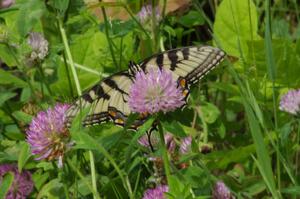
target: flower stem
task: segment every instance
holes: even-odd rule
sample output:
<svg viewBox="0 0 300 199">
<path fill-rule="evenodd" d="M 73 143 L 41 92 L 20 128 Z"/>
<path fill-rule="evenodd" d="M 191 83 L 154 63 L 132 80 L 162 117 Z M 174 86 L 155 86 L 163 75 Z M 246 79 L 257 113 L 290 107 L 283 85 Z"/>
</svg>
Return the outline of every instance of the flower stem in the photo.
<svg viewBox="0 0 300 199">
<path fill-rule="evenodd" d="M 50 95 L 53 96 L 52 90 L 51 89 L 48 83 L 47 83 L 45 75 L 43 69 L 40 62 L 39 64 L 38 62 L 38 66 L 37 67 L 39 72 L 41 76 L 41 81 L 42 87 L 43 89 L 43 85 L 44 83 Z M 43 97 L 45 97 L 44 95 Z"/>
<path fill-rule="evenodd" d="M 97 189 L 96 178 L 95 170 L 94 157 L 92 152 L 91 150 L 89 151 L 90 161 L 91 172 L 92 180 L 92 186 L 96 193 L 97 193 Z M 96 199 L 97 199 L 96 195 L 93 195 L 93 198 Z M 97 197 L 100 198 L 100 196 Z"/>
<path fill-rule="evenodd" d="M 104 7 L 102 5 L 101 9 L 104 20 L 105 29 L 105 33 L 109 48 L 111 54 L 112 60 L 114 64 L 117 68 L 119 71 L 120 69 L 120 67 L 116 60 L 114 53 L 112 43 L 114 42 L 111 39 L 109 35 L 109 26 L 107 17 L 106 12 Z"/>
<path fill-rule="evenodd" d="M 66 33 L 64 28 L 63 28 L 61 20 L 58 20 L 59 30 L 60 28 L 61 35 L 63 42 L 66 54 L 70 65 L 74 81 L 75 81 L 75 83 L 78 95 L 80 95 L 82 94 L 81 90 L 77 73 L 75 68 L 74 63 L 69 46 L 67 39 Z"/>
<path fill-rule="evenodd" d="M 158 127 L 160 138 L 161 143 L 161 147 L 163 159 L 165 172 L 167 178 L 168 184 L 170 181 L 170 176 L 171 176 L 169 160 L 167 152 L 166 144 L 165 143 L 164 134 L 162 126 L 160 122 L 158 122 Z"/>
<path fill-rule="evenodd" d="M 200 117 L 203 127 L 203 141 L 204 143 L 208 143 L 208 127 L 206 122 L 205 121 L 203 114 L 201 110 L 201 107 L 199 107 L 196 109 Z"/>
<path fill-rule="evenodd" d="M 67 39 L 66 33 L 62 25 L 62 24 L 61 20 L 58 20 L 59 30 L 60 28 L 61 35 L 63 42 L 66 54 L 70 65 L 73 77 L 76 87 L 78 95 L 81 96 L 82 94 L 77 73 L 75 68 L 74 63 L 69 46 Z M 89 151 L 90 161 L 90 165 L 92 181 L 92 186 L 94 191 L 97 195 L 93 194 L 93 198 L 99 198 L 99 196 L 97 197 L 98 194 L 97 189 L 96 183 L 95 168 L 94 159 L 92 151 Z"/>
</svg>

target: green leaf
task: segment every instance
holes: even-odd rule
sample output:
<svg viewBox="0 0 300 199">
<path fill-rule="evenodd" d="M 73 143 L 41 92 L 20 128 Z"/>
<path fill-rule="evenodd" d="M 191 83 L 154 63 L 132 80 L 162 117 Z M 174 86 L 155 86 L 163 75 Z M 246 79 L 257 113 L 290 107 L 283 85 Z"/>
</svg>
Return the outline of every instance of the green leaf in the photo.
<svg viewBox="0 0 300 199">
<path fill-rule="evenodd" d="M 26 82 L 25 82 L 17 77 L 8 72 L 1 69 L 0 70 L 0 85 L 3 85 L 12 84 L 17 87 L 25 87 L 27 86 Z"/>
<path fill-rule="evenodd" d="M 170 188 L 170 191 L 167 193 L 165 194 L 167 195 L 171 198 L 178 199 L 178 198 L 185 199 L 192 199 L 193 197 L 190 190 L 192 188 L 187 184 L 185 184 L 180 180 L 176 177 L 174 176 L 170 176 L 170 182 L 168 183 Z"/>
<path fill-rule="evenodd" d="M 16 119 L 25 123 L 28 124 L 30 123 L 33 117 L 30 115 L 21 111 L 17 111 L 13 112 L 13 115 Z"/>
<path fill-rule="evenodd" d="M 242 162 L 249 159 L 250 155 L 255 152 L 255 148 L 253 144 L 251 145 L 250 145 L 242 147 L 238 147 L 235 149 L 229 150 L 217 151 L 210 153 L 205 156 L 206 160 L 209 161 L 208 166 L 211 169 L 224 169 L 231 163 L 235 163 Z"/>
<path fill-rule="evenodd" d="M 226 128 L 224 124 L 222 123 L 221 123 L 218 129 L 218 133 L 222 139 L 225 137 L 226 133 Z"/>
<path fill-rule="evenodd" d="M 2 198 L 4 199 L 6 195 L 9 190 L 9 189 L 12 184 L 14 180 L 14 176 L 13 173 L 9 172 L 5 174 L 3 178 L 2 180 L 1 178 L 0 187 L 0 198 L 2 199 Z"/>
<path fill-rule="evenodd" d="M 209 103 L 204 103 L 206 104 L 203 104 L 200 108 L 202 112 L 203 118 L 204 116 L 204 121 L 211 124 L 212 123 L 214 123 L 217 119 L 219 117 L 220 113 L 219 109 L 213 104 Z"/>
<path fill-rule="evenodd" d="M 75 192 L 79 192 L 81 196 L 87 196 L 92 193 L 88 185 L 86 184 L 90 182 L 91 178 L 91 176 L 90 175 L 86 175 L 85 174 L 84 179 L 82 179 L 78 180 L 78 182 L 73 184 L 73 187 L 72 185 L 71 189 L 75 194 Z"/>
<path fill-rule="evenodd" d="M 167 122 L 163 122 L 163 126 L 165 130 L 171 133 L 176 136 L 181 137 L 185 137 L 187 136 L 182 126 L 176 121 L 172 121 L 171 123 Z"/>
<path fill-rule="evenodd" d="M 110 37 L 113 38 L 119 37 L 123 37 L 132 32 L 132 29 L 134 29 L 136 25 L 136 23 L 132 20 L 125 21 L 119 20 L 112 20 L 111 22 L 110 20 L 111 30 Z M 101 24 L 103 25 L 99 28 L 104 32 L 105 26 L 105 24 Z"/>
<path fill-rule="evenodd" d="M 19 33 L 22 36 L 20 37 L 25 37 L 39 21 L 45 10 L 45 6 L 43 1 L 37 0 L 27 0 L 29 1 L 24 1 L 24 2 L 20 7 L 20 11 L 17 19 L 17 25 Z"/>
<path fill-rule="evenodd" d="M 272 49 L 273 56 L 272 57 L 274 60 L 272 64 L 272 69 L 269 69 L 269 74 L 273 76 L 273 78 L 276 73 L 276 83 L 281 83 L 285 85 L 289 85 L 289 87 L 298 87 L 300 83 L 299 75 L 300 71 L 299 63 L 300 61 L 300 43 L 295 45 L 291 41 L 283 39 L 273 39 L 271 43 L 272 45 L 271 47 L 267 47 Z M 263 77 L 265 76 L 267 63 L 267 54 L 264 40 L 260 40 L 258 41 L 248 42 L 249 47 L 252 46 L 254 50 L 253 54 L 246 57 L 248 63 L 252 63 L 254 58 L 255 62 L 256 70 L 258 76 Z M 272 96 L 272 84 L 266 86 L 266 88 L 262 88 L 261 91 L 265 96 L 265 89 L 266 91 L 270 90 L 270 96 Z M 299 45 L 299 52 L 297 52 L 297 45 Z"/>
<path fill-rule="evenodd" d="M 214 26 L 214 32 L 216 39 L 216 43 L 221 46 L 224 51 L 228 54 L 238 57 L 242 57 L 242 52 L 244 56 L 248 53 L 247 41 L 254 40 L 259 38 L 257 32 L 257 13 L 255 4 L 250 0 L 223 0 L 219 6 L 217 10 Z"/>
<path fill-rule="evenodd" d="M 178 23 L 179 23 L 184 26 L 188 28 L 190 28 L 194 26 L 202 25 L 206 22 L 205 21 L 203 17 L 199 12 L 192 10 L 185 15 L 181 17 L 178 21 Z"/>
<path fill-rule="evenodd" d="M 8 66 L 15 66 L 17 65 L 15 60 L 14 55 L 13 53 L 17 53 L 14 51 L 15 52 L 11 52 L 14 50 L 12 50 L 4 44 L 0 43 L 0 55 L 2 62 L 3 62 Z M 1 25 L 0 28 L 1 30 Z"/>
<path fill-rule="evenodd" d="M 27 142 L 23 142 L 22 146 L 18 159 L 18 169 L 20 173 L 22 170 L 22 169 L 26 163 L 30 156 L 30 148 Z"/>
<path fill-rule="evenodd" d="M 143 135 L 144 135 L 146 131 L 150 131 L 148 130 L 152 127 L 154 120 L 154 118 L 149 118 L 138 130 L 135 134 L 133 138 L 132 138 L 128 147 L 125 153 L 126 161 L 128 164 L 131 159 L 133 148 L 136 144 L 138 139 Z"/>
<path fill-rule="evenodd" d="M 108 51 L 104 48 L 107 48 L 107 42 L 104 34 L 98 31 L 94 30 L 90 30 L 80 35 L 75 35 L 72 41 L 72 45 L 70 45 L 71 53 L 75 63 L 79 64 L 92 69 L 96 70 L 100 72 L 103 71 L 102 65 L 110 65 L 107 63 Z M 69 82 L 67 77 L 70 76 L 73 83 L 73 90 L 76 90 L 74 86 L 73 77 L 70 71 L 70 65 L 67 65 L 69 71 L 67 71 L 63 61 L 58 60 L 56 61 L 61 64 L 58 68 L 58 81 L 51 85 L 51 89 L 57 93 L 65 96 L 66 94 L 70 95 L 70 91 Z M 92 86 L 102 78 L 98 75 L 92 74 L 88 72 L 77 69 L 78 76 L 81 86 L 82 90 Z"/>
<path fill-rule="evenodd" d="M 13 140 L 24 140 L 25 136 L 23 132 L 22 133 L 16 124 L 11 124 L 13 125 L 7 125 L 5 128 L 5 135 L 9 138 Z"/>
<path fill-rule="evenodd" d="M 300 186 L 292 186 L 294 187 L 290 187 L 282 189 L 281 192 L 284 193 L 296 195 L 300 195 Z"/>
<path fill-rule="evenodd" d="M 36 168 L 41 168 L 45 171 L 52 170 L 54 169 L 54 167 L 52 162 L 48 162 L 42 161 L 44 162 L 39 162 L 36 166 Z"/>
<path fill-rule="evenodd" d="M 36 171 L 32 176 L 32 178 L 34 182 L 35 187 L 39 190 L 40 190 L 40 189 L 44 183 L 48 180 L 50 175 L 49 172 L 45 172 L 40 169 Z"/>
<path fill-rule="evenodd" d="M 271 164 L 271 160 L 268 151 L 267 146 L 264 142 L 263 135 L 261 129 L 259 125 L 259 122 L 255 115 L 253 111 L 248 104 L 245 103 L 245 108 L 247 116 L 251 134 L 254 141 L 255 146 L 258 159 L 256 162 L 261 174 L 262 175 L 267 186 L 269 190 L 276 199 L 278 197 L 278 193 L 276 190 L 274 176 L 272 170 Z"/>
<path fill-rule="evenodd" d="M 16 93 L 10 92 L 1 92 L 0 95 L 0 106 L 1 106 L 8 100 L 16 96 Z"/>
<path fill-rule="evenodd" d="M 176 32 L 175 31 L 171 26 L 165 25 L 164 28 L 165 31 L 170 35 L 174 37 L 176 36 Z"/>
<path fill-rule="evenodd" d="M 42 187 L 42 188 L 39 192 L 37 196 L 37 199 L 45 198 L 58 199 L 63 195 L 63 184 L 58 180 L 60 179 L 54 179 L 52 180 Z"/>
<path fill-rule="evenodd" d="M 272 22 L 272 34 L 274 37 L 281 38 L 291 39 L 291 34 L 290 36 L 289 29 L 290 29 L 289 25 L 285 19 L 274 19 Z"/>
<path fill-rule="evenodd" d="M 69 3 L 70 0 L 53 0 L 47 3 L 49 3 L 49 4 L 60 12 L 63 13 L 68 9 Z"/>
<path fill-rule="evenodd" d="M 189 183 L 190 183 L 193 188 L 197 188 L 199 185 L 200 183 L 202 187 L 210 186 L 209 185 L 209 178 L 210 178 L 207 174 L 202 168 L 195 166 L 190 165 L 185 171 L 184 169 L 184 176 Z"/>
</svg>

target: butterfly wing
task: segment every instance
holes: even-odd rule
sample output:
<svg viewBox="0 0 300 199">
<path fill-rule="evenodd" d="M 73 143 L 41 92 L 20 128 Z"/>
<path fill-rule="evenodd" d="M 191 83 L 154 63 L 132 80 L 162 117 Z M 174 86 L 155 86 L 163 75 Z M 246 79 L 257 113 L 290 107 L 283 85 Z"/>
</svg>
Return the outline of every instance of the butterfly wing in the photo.
<svg viewBox="0 0 300 199">
<path fill-rule="evenodd" d="M 216 66 L 224 59 L 225 53 L 221 50 L 217 48 L 209 46 L 194 46 L 190 47 L 186 47 L 174 49 L 157 54 L 146 59 L 139 65 L 144 71 L 148 71 L 152 68 L 158 68 L 166 70 L 171 72 L 174 79 L 185 79 L 188 84 L 194 84 L 197 82 Z"/>
<path fill-rule="evenodd" d="M 117 73 L 104 79 L 98 83 L 86 92 L 68 109 L 67 116 L 70 125 L 71 120 L 77 115 L 79 114 L 81 110 L 88 109 L 89 111 L 85 117 L 83 121 L 83 125 L 87 126 L 99 124 L 106 121 L 111 120 L 116 124 L 123 126 L 130 111 L 127 101 L 128 101 L 128 95 L 130 87 L 133 81 L 132 76 L 126 71 L 122 71 L 124 72 Z"/>
<path fill-rule="evenodd" d="M 135 72 L 141 69 L 147 72 L 152 69 L 163 68 L 172 73 L 174 79 L 178 79 L 178 83 L 183 89 L 183 94 L 187 97 L 189 93 L 189 85 L 193 84 L 197 82 L 217 65 L 224 58 L 225 54 L 224 52 L 217 48 L 206 46 L 199 47 L 194 46 L 170 50 L 152 56 L 146 59 L 137 65 L 131 63 L 129 70 L 118 73 L 104 79 L 90 89 L 78 100 L 70 108 L 67 113 L 68 121 L 70 121 L 83 109 L 90 109 L 82 124 L 86 126 L 98 124 L 110 120 L 112 120 L 115 124 L 124 126 L 128 116 L 131 113 L 128 104 L 128 94 L 134 79 Z M 136 120 L 132 126 L 134 130 L 143 123 L 145 117 Z"/>
</svg>

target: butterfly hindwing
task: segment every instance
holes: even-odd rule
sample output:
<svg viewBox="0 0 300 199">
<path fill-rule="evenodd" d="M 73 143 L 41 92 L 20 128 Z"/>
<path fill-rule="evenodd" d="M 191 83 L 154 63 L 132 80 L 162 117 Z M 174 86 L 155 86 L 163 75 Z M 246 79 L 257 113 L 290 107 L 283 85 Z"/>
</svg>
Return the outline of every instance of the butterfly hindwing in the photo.
<svg viewBox="0 0 300 199">
<path fill-rule="evenodd" d="M 133 81 L 131 77 L 126 70 L 122 72 L 118 73 L 104 79 L 90 89 L 81 96 L 70 108 L 67 113 L 69 123 L 82 110 L 86 108 L 90 110 L 83 120 L 83 125 L 86 126 L 95 125 L 110 120 L 117 124 L 123 125 L 127 117 L 131 113 L 127 103 L 128 99 L 128 95 L 129 89 Z"/>
</svg>

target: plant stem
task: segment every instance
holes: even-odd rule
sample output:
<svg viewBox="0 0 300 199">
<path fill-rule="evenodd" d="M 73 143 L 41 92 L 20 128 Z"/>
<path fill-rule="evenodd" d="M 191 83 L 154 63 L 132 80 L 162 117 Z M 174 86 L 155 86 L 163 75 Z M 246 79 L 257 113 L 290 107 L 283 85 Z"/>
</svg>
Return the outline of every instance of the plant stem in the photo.
<svg viewBox="0 0 300 199">
<path fill-rule="evenodd" d="M 87 181 L 84 176 L 74 165 L 71 161 L 71 160 L 68 159 L 67 161 L 69 166 L 70 166 L 73 171 L 75 171 L 78 176 L 79 176 L 83 183 L 85 183 L 88 188 L 90 189 L 93 194 L 94 198 L 99 199 L 100 199 L 100 197 L 98 193 L 96 192 L 95 191 Z"/>
<path fill-rule="evenodd" d="M 111 38 L 110 38 L 108 30 L 109 30 L 108 27 L 109 29 L 107 17 L 105 10 L 105 9 L 102 5 L 101 10 L 103 15 L 105 27 L 105 33 L 107 40 L 111 55 L 114 65 L 117 67 L 117 70 L 120 70 L 120 67 L 116 60 L 113 49 L 112 42 Z"/>
<path fill-rule="evenodd" d="M 61 35 L 63 42 L 66 54 L 70 65 L 74 81 L 75 81 L 75 83 L 78 95 L 82 95 L 82 94 L 78 77 L 74 64 L 74 63 L 69 46 L 67 39 L 66 33 L 64 28 L 63 28 L 61 20 L 58 20 L 59 30 L 60 28 Z"/>
<path fill-rule="evenodd" d="M 208 127 L 206 122 L 205 121 L 203 114 L 201 110 L 201 107 L 199 107 L 196 109 L 200 117 L 203 127 L 203 141 L 204 143 L 208 143 Z"/>
<path fill-rule="evenodd" d="M 171 176 L 169 160 L 167 152 L 166 144 L 165 143 L 164 134 L 162 126 L 160 122 L 158 122 L 158 127 L 160 138 L 161 143 L 161 147 L 163 159 L 165 172 L 167 178 L 168 184 L 170 181 L 170 176 Z"/>
<path fill-rule="evenodd" d="M 71 69 L 75 83 L 78 95 L 81 96 L 82 94 L 77 73 L 75 68 L 73 59 L 71 53 L 68 43 L 66 33 L 62 25 L 62 23 L 59 19 L 58 21 L 59 27 L 61 34 L 64 46 L 67 56 Z M 97 190 L 96 182 L 95 169 L 94 159 L 92 151 L 89 151 L 90 161 L 90 167 L 91 171 L 92 183 L 93 189 L 95 193 L 93 193 L 93 195 L 94 199 L 99 198 Z"/>
<path fill-rule="evenodd" d="M 43 85 L 44 83 L 50 95 L 53 96 L 53 94 L 49 85 L 46 80 L 46 78 L 44 72 L 40 63 L 38 63 L 38 69 L 42 79 L 41 81 Z"/>
<path fill-rule="evenodd" d="M 20 62 L 15 54 L 15 52 L 12 48 L 8 43 L 5 43 L 6 46 L 10 52 L 17 64 L 18 68 L 21 68 L 21 71 L 25 74 L 24 76 L 25 80 L 27 83 L 30 89 L 32 96 L 35 96 L 32 98 L 34 102 L 37 102 L 37 97 L 35 95 L 34 89 L 32 84 L 31 83 L 30 79 L 28 77 L 25 69 L 26 69 L 22 62 Z M 38 102 L 37 104 L 39 104 Z"/>
<path fill-rule="evenodd" d="M 89 151 L 90 161 L 91 172 L 92 180 L 92 186 L 96 193 L 97 193 L 97 189 L 96 178 L 95 170 L 94 157 L 92 152 L 91 150 Z M 96 195 L 93 195 L 93 198 L 95 199 L 97 198 Z"/>
</svg>

